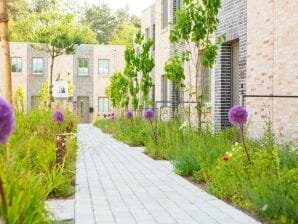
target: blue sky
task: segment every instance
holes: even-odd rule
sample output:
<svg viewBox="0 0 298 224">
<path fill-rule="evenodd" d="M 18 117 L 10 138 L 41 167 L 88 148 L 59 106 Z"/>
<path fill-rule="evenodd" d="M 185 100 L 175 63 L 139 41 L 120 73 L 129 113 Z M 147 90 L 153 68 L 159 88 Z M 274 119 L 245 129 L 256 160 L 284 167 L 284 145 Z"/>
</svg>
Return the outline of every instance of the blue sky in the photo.
<svg viewBox="0 0 298 224">
<path fill-rule="evenodd" d="M 155 2 L 155 0 L 84 0 L 88 3 L 95 3 L 104 2 L 108 3 L 111 7 L 111 8 L 116 9 L 126 7 L 124 6 L 128 5 L 132 13 L 139 16 L 141 15 L 141 11 L 149 6 Z"/>
</svg>

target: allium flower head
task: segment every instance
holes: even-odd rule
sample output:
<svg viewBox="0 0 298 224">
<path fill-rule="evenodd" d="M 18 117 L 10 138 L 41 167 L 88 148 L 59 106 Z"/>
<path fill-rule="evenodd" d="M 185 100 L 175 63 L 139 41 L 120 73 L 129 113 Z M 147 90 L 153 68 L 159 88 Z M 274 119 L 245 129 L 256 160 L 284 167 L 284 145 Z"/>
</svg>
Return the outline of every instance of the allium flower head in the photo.
<svg viewBox="0 0 298 224">
<path fill-rule="evenodd" d="M 128 110 L 126 114 L 126 116 L 128 119 L 132 119 L 133 117 L 133 111 L 129 110 Z"/>
<path fill-rule="evenodd" d="M 111 115 L 113 118 L 115 116 L 114 112 L 112 112 Z"/>
<path fill-rule="evenodd" d="M 108 116 L 104 113 L 103 115 L 105 119 L 107 117 Z"/>
<path fill-rule="evenodd" d="M 4 100 L 5 99 L 0 98 L 0 144 L 5 144 L 8 140 L 14 129 L 15 125 L 15 119 L 13 110 L 11 105 Z"/>
<path fill-rule="evenodd" d="M 108 116 L 109 117 L 112 115 L 109 113 Z"/>
<path fill-rule="evenodd" d="M 60 110 L 56 110 L 53 114 L 52 118 L 53 118 L 54 121 L 58 124 L 62 124 L 64 121 L 64 115 Z"/>
<path fill-rule="evenodd" d="M 96 116 L 100 117 L 102 115 L 99 114 Z"/>
<path fill-rule="evenodd" d="M 232 107 L 229 112 L 228 114 L 228 118 L 231 124 L 234 125 L 241 125 L 245 123 L 246 123 L 248 115 L 246 109 L 239 105 L 235 105 L 237 106 Z"/>
<path fill-rule="evenodd" d="M 154 119 L 155 115 L 154 111 L 151 109 L 147 109 L 144 113 L 144 119 L 146 120 L 150 120 Z"/>
</svg>

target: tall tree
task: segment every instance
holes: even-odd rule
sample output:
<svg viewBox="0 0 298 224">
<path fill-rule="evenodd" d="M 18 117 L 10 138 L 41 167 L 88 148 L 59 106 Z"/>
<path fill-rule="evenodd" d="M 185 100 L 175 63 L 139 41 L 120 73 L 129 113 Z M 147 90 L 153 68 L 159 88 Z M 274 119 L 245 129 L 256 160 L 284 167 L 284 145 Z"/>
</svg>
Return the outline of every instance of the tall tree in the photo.
<svg viewBox="0 0 298 224">
<path fill-rule="evenodd" d="M 103 3 L 98 6 L 95 5 L 87 6 L 83 14 L 82 22 L 85 24 L 90 26 L 92 30 L 96 33 L 97 37 L 97 41 L 101 44 L 109 44 L 111 40 L 117 26 L 117 22 L 116 17 L 111 9 L 107 4 Z"/>
<path fill-rule="evenodd" d="M 16 21 L 17 21 L 27 16 L 30 12 L 30 6 L 27 0 L 9 0 L 8 3 L 8 13 L 11 20 Z"/>
<path fill-rule="evenodd" d="M 5 99 L 11 104 L 13 103 L 12 94 L 12 90 L 11 69 L 10 52 L 9 41 L 8 20 L 8 15 L 7 4 L 6 0 L 0 0 L 0 32 L 1 40 L 3 67 L 3 83 Z"/>
<path fill-rule="evenodd" d="M 89 27 L 79 25 L 75 20 L 75 16 L 71 14 L 62 14 L 58 11 L 48 11 L 44 10 L 39 13 L 33 14 L 27 18 L 30 23 L 30 33 L 28 34 L 26 29 L 24 29 L 26 34 L 29 41 L 38 44 L 32 44 L 32 47 L 38 50 L 46 51 L 48 55 L 51 60 L 50 69 L 50 82 L 49 91 L 50 99 L 53 100 L 52 92 L 53 84 L 53 72 L 55 60 L 58 56 L 65 54 L 74 54 L 76 45 L 79 45 L 83 43 L 97 43 L 96 39 L 95 34 L 91 31 Z M 24 25 L 29 24 L 24 21 Z M 21 26 L 19 32 L 22 32 Z M 49 106 L 52 106 L 50 101 Z"/>
</svg>

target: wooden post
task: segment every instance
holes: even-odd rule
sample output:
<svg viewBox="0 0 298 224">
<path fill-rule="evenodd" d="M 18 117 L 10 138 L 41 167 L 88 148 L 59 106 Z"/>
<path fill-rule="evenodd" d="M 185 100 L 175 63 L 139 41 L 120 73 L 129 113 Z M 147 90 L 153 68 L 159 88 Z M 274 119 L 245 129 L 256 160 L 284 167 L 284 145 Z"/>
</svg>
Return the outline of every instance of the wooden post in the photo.
<svg viewBox="0 0 298 224">
<path fill-rule="evenodd" d="M 8 19 L 9 21 L 7 10 L 7 1 L 5 0 L 0 0 L 0 29 L 1 41 L 2 57 L 3 77 L 3 84 L 4 96 L 7 101 L 12 104 L 12 89 L 11 70 L 10 49 L 9 44 Z"/>
</svg>

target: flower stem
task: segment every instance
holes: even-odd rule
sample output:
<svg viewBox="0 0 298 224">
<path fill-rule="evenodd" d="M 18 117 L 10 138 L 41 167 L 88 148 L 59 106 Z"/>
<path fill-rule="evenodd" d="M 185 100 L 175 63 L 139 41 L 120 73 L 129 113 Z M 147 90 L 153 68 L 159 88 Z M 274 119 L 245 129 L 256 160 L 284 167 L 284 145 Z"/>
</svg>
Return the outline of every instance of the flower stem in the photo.
<svg viewBox="0 0 298 224">
<path fill-rule="evenodd" d="M 7 218 L 7 204 L 5 195 L 4 190 L 4 185 L 0 174 L 0 194 L 3 206 L 3 210 L 5 221 Z"/>
<path fill-rule="evenodd" d="M 153 126 L 152 120 L 150 118 L 150 122 L 152 129 L 154 137 L 154 142 L 157 146 L 157 135 L 156 130 Z"/>
<path fill-rule="evenodd" d="M 242 142 L 246 155 L 249 162 L 251 163 L 251 159 L 249 154 L 247 148 L 244 136 L 243 129 L 243 125 L 240 125 L 240 134 Z"/>
</svg>

